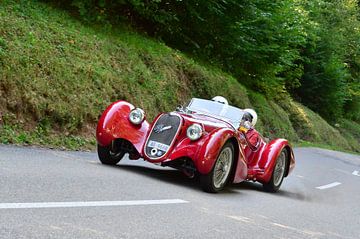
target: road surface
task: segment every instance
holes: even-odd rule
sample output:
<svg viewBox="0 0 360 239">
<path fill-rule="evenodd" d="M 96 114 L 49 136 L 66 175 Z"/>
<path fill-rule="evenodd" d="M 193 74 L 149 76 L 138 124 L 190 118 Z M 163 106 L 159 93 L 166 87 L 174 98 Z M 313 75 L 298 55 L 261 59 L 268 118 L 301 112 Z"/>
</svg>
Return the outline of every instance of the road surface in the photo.
<svg viewBox="0 0 360 239">
<path fill-rule="evenodd" d="M 314 148 L 295 148 L 297 164 L 293 174 L 286 178 L 279 193 L 273 194 L 264 192 L 260 184 L 249 182 L 229 186 L 224 192 L 217 194 L 202 193 L 198 181 L 185 178 L 180 172 L 168 168 L 164 168 L 141 161 L 133 161 L 125 159 L 116 166 L 106 166 L 99 163 L 96 153 L 61 151 L 28 147 L 0 146 L 0 238 L 102 238 L 253 238 L 360 238 L 360 156 Z"/>
</svg>

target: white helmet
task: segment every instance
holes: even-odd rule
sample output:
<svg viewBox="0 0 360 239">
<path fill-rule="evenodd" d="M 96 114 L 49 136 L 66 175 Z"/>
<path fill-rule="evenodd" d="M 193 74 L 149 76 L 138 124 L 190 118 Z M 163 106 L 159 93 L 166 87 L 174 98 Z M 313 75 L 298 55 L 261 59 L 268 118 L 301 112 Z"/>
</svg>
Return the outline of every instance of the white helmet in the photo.
<svg viewBox="0 0 360 239">
<path fill-rule="evenodd" d="M 216 96 L 212 98 L 212 102 L 213 101 L 227 105 L 228 105 L 228 101 L 226 100 L 227 99 L 221 96 Z"/>
<path fill-rule="evenodd" d="M 255 126 L 258 116 L 257 118 L 257 113 L 252 109 L 244 109 L 244 112 L 246 112 L 250 114 L 252 118 L 251 122 L 252 126 Z"/>
</svg>

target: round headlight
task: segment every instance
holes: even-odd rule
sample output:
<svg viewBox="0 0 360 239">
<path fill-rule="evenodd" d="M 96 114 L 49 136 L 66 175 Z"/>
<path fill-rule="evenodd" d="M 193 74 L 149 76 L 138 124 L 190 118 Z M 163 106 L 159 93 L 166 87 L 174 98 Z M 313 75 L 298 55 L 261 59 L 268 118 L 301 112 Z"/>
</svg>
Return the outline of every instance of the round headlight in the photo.
<svg viewBox="0 0 360 239">
<path fill-rule="evenodd" d="M 202 136 L 203 132 L 203 131 L 202 127 L 198 124 L 192 124 L 192 125 L 188 127 L 187 132 L 187 136 L 190 140 L 194 140 L 193 141 L 198 139 Z"/>
<path fill-rule="evenodd" d="M 130 122 L 136 125 L 141 124 L 143 121 L 145 117 L 145 114 L 143 110 L 139 108 L 136 108 L 134 109 L 130 112 L 129 117 Z"/>
</svg>

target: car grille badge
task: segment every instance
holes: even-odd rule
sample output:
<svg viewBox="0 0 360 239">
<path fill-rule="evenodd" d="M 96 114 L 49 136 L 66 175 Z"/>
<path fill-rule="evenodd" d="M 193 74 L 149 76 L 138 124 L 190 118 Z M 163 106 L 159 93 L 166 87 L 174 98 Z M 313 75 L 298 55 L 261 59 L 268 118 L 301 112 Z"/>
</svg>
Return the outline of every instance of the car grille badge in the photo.
<svg viewBox="0 0 360 239">
<path fill-rule="evenodd" d="M 160 133 L 167 130 L 171 129 L 172 127 L 171 125 L 167 126 L 162 125 L 164 124 L 160 124 L 158 125 L 154 128 L 154 132 L 156 133 Z"/>
</svg>

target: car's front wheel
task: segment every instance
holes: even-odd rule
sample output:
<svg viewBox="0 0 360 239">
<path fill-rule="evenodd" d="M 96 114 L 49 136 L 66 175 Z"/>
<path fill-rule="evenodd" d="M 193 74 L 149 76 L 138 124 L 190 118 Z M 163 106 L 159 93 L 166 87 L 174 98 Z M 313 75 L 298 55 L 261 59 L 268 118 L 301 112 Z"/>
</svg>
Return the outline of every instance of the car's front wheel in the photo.
<svg viewBox="0 0 360 239">
<path fill-rule="evenodd" d="M 288 162 L 287 158 L 287 151 L 284 147 L 280 153 L 277 159 L 276 158 L 276 163 L 274 168 L 273 171 L 272 176 L 269 182 L 263 184 L 264 189 L 269 192 L 276 192 L 279 190 L 284 178 Z"/>
<path fill-rule="evenodd" d="M 102 164 L 112 165 L 116 165 L 123 157 L 125 154 L 126 153 L 120 150 L 116 151 L 115 152 L 111 150 L 111 147 L 105 147 L 98 144 L 97 148 L 99 160 L 100 160 Z"/>
<path fill-rule="evenodd" d="M 225 186 L 230 178 L 230 174 L 234 160 L 234 147 L 232 143 L 228 142 L 223 146 L 210 173 L 204 175 L 200 175 L 200 179 L 201 185 L 203 190 L 207 192 L 213 193 L 221 191 Z"/>
</svg>

